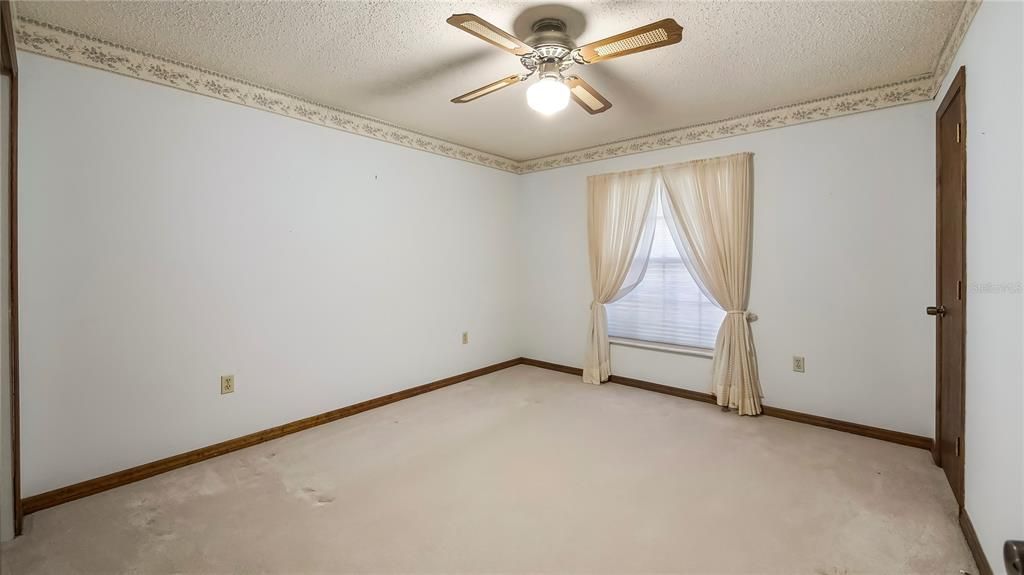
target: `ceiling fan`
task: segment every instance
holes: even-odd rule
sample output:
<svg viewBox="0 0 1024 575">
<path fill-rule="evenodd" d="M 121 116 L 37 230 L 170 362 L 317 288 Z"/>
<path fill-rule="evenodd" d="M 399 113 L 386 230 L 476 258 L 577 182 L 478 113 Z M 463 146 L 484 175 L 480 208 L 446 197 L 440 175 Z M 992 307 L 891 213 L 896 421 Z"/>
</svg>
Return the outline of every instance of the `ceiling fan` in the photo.
<svg viewBox="0 0 1024 575">
<path fill-rule="evenodd" d="M 453 103 L 467 103 L 512 85 L 525 81 L 536 73 L 539 79 L 527 90 L 527 101 L 530 107 L 545 115 L 554 114 L 567 106 L 570 97 L 590 114 L 602 113 L 612 107 L 611 103 L 580 77 L 564 74 L 573 66 L 591 64 L 678 43 L 682 36 L 682 27 L 671 18 L 665 19 L 578 47 L 566 32 L 566 24 L 561 20 L 549 17 L 533 23 L 531 36 L 522 41 L 473 14 L 456 14 L 447 19 L 448 23 L 518 57 L 528 72 L 522 74 L 512 75 L 454 98 Z"/>
</svg>

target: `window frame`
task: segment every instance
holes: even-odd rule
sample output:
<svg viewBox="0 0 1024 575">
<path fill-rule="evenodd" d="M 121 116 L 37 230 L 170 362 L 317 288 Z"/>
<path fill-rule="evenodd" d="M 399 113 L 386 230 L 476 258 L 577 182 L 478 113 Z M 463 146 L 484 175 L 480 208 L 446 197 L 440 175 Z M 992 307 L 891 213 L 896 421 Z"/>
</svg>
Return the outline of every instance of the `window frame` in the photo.
<svg viewBox="0 0 1024 575">
<path fill-rule="evenodd" d="M 618 346 L 650 350 L 681 355 L 697 357 L 708 359 L 713 359 L 714 355 L 714 349 L 666 343 L 646 341 L 617 336 L 609 336 L 609 344 Z"/>
</svg>

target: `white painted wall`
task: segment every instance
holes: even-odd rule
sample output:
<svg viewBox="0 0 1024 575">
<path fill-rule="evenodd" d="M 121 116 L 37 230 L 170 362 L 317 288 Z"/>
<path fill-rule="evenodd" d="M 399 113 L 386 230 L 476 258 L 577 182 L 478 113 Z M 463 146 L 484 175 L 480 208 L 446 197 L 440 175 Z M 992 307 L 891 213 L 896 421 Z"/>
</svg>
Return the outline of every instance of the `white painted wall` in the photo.
<svg viewBox="0 0 1024 575">
<path fill-rule="evenodd" d="M 12 539 L 14 535 L 13 510 L 13 487 L 11 463 L 10 389 L 10 356 L 9 349 L 10 317 L 6 310 L 8 310 L 10 278 L 7 258 L 9 241 L 8 212 L 9 208 L 9 145 L 8 130 L 11 80 L 6 76 L 0 76 L 0 255 L 0 259 L 3 263 L 0 267 L 0 309 L 5 311 L 0 313 L 0 542 Z"/>
<path fill-rule="evenodd" d="M 515 229 L 517 176 L 34 55 L 20 54 L 21 89 L 20 208 L 23 495 L 28 496 L 518 356 L 515 323 Z M 235 374 L 237 392 L 219 396 L 219 375 Z M 471 332 L 470 345 L 460 344 L 463 330 Z"/>
<path fill-rule="evenodd" d="M 933 104 L 923 103 L 526 175 L 519 205 L 520 255 L 524 278 L 523 310 L 524 355 L 577 367 L 582 364 L 591 295 L 587 263 L 585 177 L 590 175 L 744 152 L 754 152 L 755 176 L 754 243 L 751 306 L 761 319 L 753 324 L 766 404 L 931 437 L 934 425 L 934 320 L 923 313 L 934 297 L 934 192 Z M 617 374 L 698 391 L 710 391 L 710 359 L 612 345 L 612 370 Z M 806 374 L 791 372 L 792 355 L 806 356 Z"/>
<path fill-rule="evenodd" d="M 1022 173 L 1024 118 L 1024 39 L 1024 5 L 1018 2 L 985 2 L 979 9 L 932 109 L 936 110 L 959 66 L 966 66 L 967 139 L 967 276 L 968 280 L 966 366 L 965 505 L 993 570 L 1002 572 L 1002 546 L 1005 539 L 1024 539 L 1024 417 L 1024 309 L 1021 286 L 1024 279 L 1024 201 L 1024 177 Z"/>
</svg>

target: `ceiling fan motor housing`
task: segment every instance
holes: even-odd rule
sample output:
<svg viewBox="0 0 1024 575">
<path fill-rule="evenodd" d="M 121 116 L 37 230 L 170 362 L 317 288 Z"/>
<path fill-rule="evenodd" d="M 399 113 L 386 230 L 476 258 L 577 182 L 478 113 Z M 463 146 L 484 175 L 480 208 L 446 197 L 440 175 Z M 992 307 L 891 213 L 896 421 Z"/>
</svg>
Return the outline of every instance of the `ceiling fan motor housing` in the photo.
<svg viewBox="0 0 1024 575">
<path fill-rule="evenodd" d="M 540 77 L 558 76 L 574 64 L 574 59 L 569 57 L 577 47 L 574 41 L 567 35 L 565 23 L 559 19 L 551 18 L 545 18 L 534 23 L 532 27 L 533 34 L 523 41 L 534 49 L 534 53 L 521 57 L 521 63 L 531 74 L 537 70 Z"/>
</svg>

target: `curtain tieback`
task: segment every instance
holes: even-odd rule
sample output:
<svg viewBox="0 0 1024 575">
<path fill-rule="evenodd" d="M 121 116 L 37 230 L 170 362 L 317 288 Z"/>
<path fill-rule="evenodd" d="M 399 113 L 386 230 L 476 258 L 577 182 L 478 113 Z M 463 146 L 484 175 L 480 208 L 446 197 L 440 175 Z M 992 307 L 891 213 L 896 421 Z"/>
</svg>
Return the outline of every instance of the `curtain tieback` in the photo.
<svg viewBox="0 0 1024 575">
<path fill-rule="evenodd" d="M 744 310 L 730 310 L 726 312 L 727 316 L 730 315 L 743 315 L 745 319 L 749 322 L 757 321 L 758 317 L 755 313 Z"/>
</svg>

